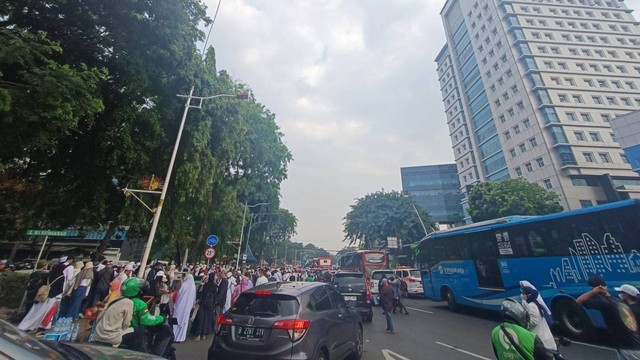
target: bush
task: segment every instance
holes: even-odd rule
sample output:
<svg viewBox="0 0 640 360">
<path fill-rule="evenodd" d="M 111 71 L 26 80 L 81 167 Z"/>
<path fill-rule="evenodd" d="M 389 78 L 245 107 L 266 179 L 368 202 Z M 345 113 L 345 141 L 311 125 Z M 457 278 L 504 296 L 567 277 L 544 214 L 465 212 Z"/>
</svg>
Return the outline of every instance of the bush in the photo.
<svg viewBox="0 0 640 360">
<path fill-rule="evenodd" d="M 5 272 L 0 272 L 0 308 L 18 309 L 26 290 L 29 279 L 29 273 Z"/>
</svg>

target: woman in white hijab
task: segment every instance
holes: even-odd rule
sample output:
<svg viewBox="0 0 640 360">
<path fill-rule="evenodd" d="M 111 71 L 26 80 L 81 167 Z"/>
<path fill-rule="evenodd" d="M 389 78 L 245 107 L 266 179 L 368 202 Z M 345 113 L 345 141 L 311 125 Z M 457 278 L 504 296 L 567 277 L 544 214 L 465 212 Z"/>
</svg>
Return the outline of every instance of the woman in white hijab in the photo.
<svg viewBox="0 0 640 360">
<path fill-rule="evenodd" d="M 550 318 L 551 316 L 551 312 L 549 308 L 547 306 L 539 292 L 535 300 L 545 311 L 546 309 L 546 313 Z M 521 291 L 526 287 L 529 287 L 537 291 L 536 287 L 532 285 L 529 281 L 524 280 L 519 282 Z M 522 299 L 522 305 L 526 310 L 528 306 L 526 300 Z M 553 325 L 547 320 L 549 326 Z"/>
<path fill-rule="evenodd" d="M 185 341 L 189 324 L 191 310 L 195 304 L 196 296 L 196 290 L 193 275 L 189 273 L 182 284 L 178 292 L 173 314 L 177 321 L 177 325 L 174 325 L 175 342 L 181 342 Z"/>
</svg>

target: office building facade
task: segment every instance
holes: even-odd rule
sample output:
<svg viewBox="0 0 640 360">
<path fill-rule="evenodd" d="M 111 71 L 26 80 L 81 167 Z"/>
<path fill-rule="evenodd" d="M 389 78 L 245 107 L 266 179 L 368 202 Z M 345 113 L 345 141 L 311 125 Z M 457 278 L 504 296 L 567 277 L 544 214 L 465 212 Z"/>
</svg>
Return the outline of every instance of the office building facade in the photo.
<svg viewBox="0 0 640 360">
<path fill-rule="evenodd" d="M 401 168 L 401 176 L 403 193 L 412 197 L 416 203 L 428 212 L 432 220 L 438 224 L 446 227 L 463 223 L 463 210 L 461 204 L 462 197 L 461 193 L 459 180 L 455 164 L 442 164 L 438 165 L 407 167 Z"/>
<path fill-rule="evenodd" d="M 622 0 L 543 0 L 515 1 L 493 0 L 447 0 L 441 12 L 447 42 L 435 59 L 458 173 L 463 194 L 475 183 L 521 177 L 559 194 L 565 210 L 581 208 L 640 195 L 625 188 L 624 184 L 638 183 L 640 179 L 632 169 L 609 124 L 612 119 L 640 108 L 640 31 L 631 13 Z"/>
</svg>

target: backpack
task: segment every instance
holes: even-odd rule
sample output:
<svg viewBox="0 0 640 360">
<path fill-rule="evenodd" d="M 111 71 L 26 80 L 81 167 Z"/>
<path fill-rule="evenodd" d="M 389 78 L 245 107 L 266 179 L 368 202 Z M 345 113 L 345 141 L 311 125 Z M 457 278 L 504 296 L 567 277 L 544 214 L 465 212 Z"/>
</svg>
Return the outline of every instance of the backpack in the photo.
<svg viewBox="0 0 640 360">
<path fill-rule="evenodd" d="M 34 299 L 34 302 L 37 303 L 45 302 L 48 298 L 51 287 L 55 282 L 64 277 L 64 275 L 61 275 L 52 282 L 50 284 L 48 280 L 47 279 L 47 283 L 41 286 L 38 290 Z"/>
</svg>

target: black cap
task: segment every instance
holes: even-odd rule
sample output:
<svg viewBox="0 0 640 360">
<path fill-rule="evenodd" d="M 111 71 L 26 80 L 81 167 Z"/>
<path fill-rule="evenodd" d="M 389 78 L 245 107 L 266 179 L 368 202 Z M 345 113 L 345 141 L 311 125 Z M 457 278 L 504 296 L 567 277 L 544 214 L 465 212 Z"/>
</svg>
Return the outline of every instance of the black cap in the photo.
<svg viewBox="0 0 640 360">
<path fill-rule="evenodd" d="M 602 277 L 598 276 L 593 276 L 587 280 L 587 284 L 593 288 L 595 287 L 602 286 L 606 286 L 605 280 Z"/>
</svg>

